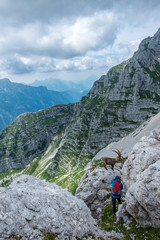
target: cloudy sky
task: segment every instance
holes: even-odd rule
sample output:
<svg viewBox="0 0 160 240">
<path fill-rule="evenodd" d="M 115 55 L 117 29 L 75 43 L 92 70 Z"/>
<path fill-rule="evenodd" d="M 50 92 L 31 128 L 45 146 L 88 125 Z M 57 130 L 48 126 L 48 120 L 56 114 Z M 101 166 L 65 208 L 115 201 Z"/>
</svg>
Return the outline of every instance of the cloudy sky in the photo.
<svg viewBox="0 0 160 240">
<path fill-rule="evenodd" d="M 107 72 L 110 67 L 119 63 L 131 57 L 138 47 L 141 40 L 149 36 L 153 36 L 160 26 L 160 0 L 92 0 L 0 0 L 0 78 L 8 77 L 12 81 L 29 83 L 37 79 L 56 78 L 77 81 L 86 78 L 91 75 L 95 75 L 99 77 Z"/>
</svg>

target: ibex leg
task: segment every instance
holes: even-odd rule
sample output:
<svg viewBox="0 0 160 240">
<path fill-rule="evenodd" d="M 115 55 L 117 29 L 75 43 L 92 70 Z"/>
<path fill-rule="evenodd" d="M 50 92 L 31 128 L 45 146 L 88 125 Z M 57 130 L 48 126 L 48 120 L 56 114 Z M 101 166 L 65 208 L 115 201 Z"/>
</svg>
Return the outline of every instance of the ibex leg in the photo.
<svg viewBox="0 0 160 240">
<path fill-rule="evenodd" d="M 104 168 L 107 170 L 106 164 L 104 162 Z"/>
</svg>

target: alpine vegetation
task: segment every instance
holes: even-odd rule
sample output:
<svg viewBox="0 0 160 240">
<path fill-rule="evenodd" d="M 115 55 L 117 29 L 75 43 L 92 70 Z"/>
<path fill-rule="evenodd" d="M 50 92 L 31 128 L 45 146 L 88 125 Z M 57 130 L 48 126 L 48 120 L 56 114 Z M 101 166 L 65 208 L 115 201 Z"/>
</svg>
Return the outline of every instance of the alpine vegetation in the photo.
<svg viewBox="0 0 160 240">
<path fill-rule="evenodd" d="M 22 115 L 0 133 L 0 172 L 28 167 L 34 159 L 40 169 L 40 165 L 46 158 L 44 154 L 52 148 L 49 160 L 41 174 L 35 173 L 32 174 L 46 180 L 53 181 L 73 192 L 74 192 L 80 179 L 84 173 L 84 168 L 93 157 L 103 148 L 107 145 L 122 138 L 132 132 L 142 123 L 160 111 L 160 37 L 160 28 L 153 37 L 149 37 L 145 39 L 140 43 L 138 51 L 134 54 L 132 58 L 110 69 L 108 73 L 95 82 L 90 92 L 77 103 L 64 105 L 58 105 L 35 113 Z"/>
<path fill-rule="evenodd" d="M 43 240 L 47 239 L 64 240 L 90 240 L 123 239 L 159 239 L 158 229 L 160 225 L 160 204 L 159 200 L 160 190 L 158 183 L 160 176 L 160 132 L 159 128 L 160 106 L 160 28 L 153 37 L 148 37 L 141 42 L 137 51 L 132 58 L 110 69 L 108 73 L 95 82 L 90 92 L 77 103 L 57 105 L 34 113 L 25 113 L 21 115 L 11 124 L 0 133 L 0 239 L 30 239 Z M 117 192 L 110 190 L 116 181 Z M 145 128 L 153 132 L 145 136 Z M 119 205 L 117 210 L 116 199 Z M 141 236 L 137 234 L 142 231 Z M 148 230 L 143 230 L 144 226 Z"/>
</svg>

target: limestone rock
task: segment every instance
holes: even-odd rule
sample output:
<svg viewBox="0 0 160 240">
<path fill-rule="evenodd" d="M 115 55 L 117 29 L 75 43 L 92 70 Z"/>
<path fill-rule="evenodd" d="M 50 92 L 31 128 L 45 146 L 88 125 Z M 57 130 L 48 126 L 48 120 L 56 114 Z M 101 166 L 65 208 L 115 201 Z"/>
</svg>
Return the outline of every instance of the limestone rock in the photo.
<svg viewBox="0 0 160 240">
<path fill-rule="evenodd" d="M 122 171 L 123 173 L 123 180 L 127 188 L 128 189 L 130 185 L 135 183 L 140 174 L 145 170 L 152 164 L 159 160 L 160 160 L 160 129 L 159 129 L 152 131 L 152 133 L 147 137 L 142 137 L 140 142 L 139 142 L 134 146 L 132 151 L 129 156 L 128 160 L 124 163 Z"/>
<path fill-rule="evenodd" d="M 135 145 L 128 159 L 125 163 L 122 169 L 123 177 L 122 179 L 126 186 L 127 190 L 125 201 L 126 203 L 126 209 L 129 214 L 143 227 L 150 226 L 156 227 L 160 227 L 160 187 L 159 183 L 160 175 L 160 129 L 155 129 L 149 137 L 143 137 L 140 142 Z"/>
<path fill-rule="evenodd" d="M 152 130 L 160 127 L 160 111 L 159 113 L 155 115 L 155 116 L 144 122 L 134 131 L 128 135 L 117 142 L 113 142 L 107 146 L 97 153 L 93 159 L 93 161 L 100 159 L 105 156 L 115 157 L 115 153 L 112 150 L 116 148 L 122 150 L 122 155 L 127 158 L 129 158 L 128 157 L 136 143 L 138 143 L 141 139 L 141 138 L 145 136 L 145 137 L 150 135 L 151 131 L 154 131 Z"/>
<path fill-rule="evenodd" d="M 107 204 L 111 202 L 111 181 L 116 175 L 120 175 L 120 171 L 116 166 L 113 172 L 108 166 L 108 170 L 107 170 L 103 168 L 98 168 L 98 167 L 93 170 L 94 171 L 89 170 L 88 169 L 82 178 L 78 187 L 76 191 L 76 196 L 84 201 L 90 209 L 93 217 L 98 219 L 101 217 L 102 213 L 102 208 L 106 206 Z"/>
<path fill-rule="evenodd" d="M 102 76 L 99 80 L 95 82 L 89 93 L 75 106 L 75 112 L 71 124 L 66 130 L 63 146 L 58 151 L 53 160 L 53 164 L 58 161 L 68 161 L 67 157 L 68 149 L 71 149 L 73 161 L 82 162 L 84 158 L 93 158 L 96 153 L 110 143 L 118 141 L 133 131 L 142 123 L 160 111 L 160 49 L 160 29 L 154 36 L 143 40 L 138 49 L 135 53 L 132 58 L 110 69 L 107 74 Z"/>
<path fill-rule="evenodd" d="M 93 236 L 97 239 L 111 239 L 114 237 L 123 237 L 115 233 L 105 233 L 98 228 L 95 220 L 91 216 L 90 211 L 83 201 L 73 196 L 65 190 L 53 183 L 47 183 L 31 176 L 23 175 L 15 180 L 8 188 L 0 188 L 0 239 L 5 239 L 11 236 L 16 236 L 23 237 L 20 239 L 27 240 L 33 239 L 38 240 L 43 239 L 43 234 L 48 233 L 53 233 L 57 235 L 56 239 L 62 240 L 89 239 L 89 235 Z"/>
<path fill-rule="evenodd" d="M 126 209 L 129 213 L 130 215 L 134 217 L 139 224 L 140 226 L 144 227 L 149 226 L 156 227 L 160 227 L 160 186 L 159 182 L 160 176 L 160 160 L 153 164 L 152 164 L 144 171 L 137 177 L 137 179 L 136 183 L 131 185 L 128 190 L 126 194 Z"/>
<path fill-rule="evenodd" d="M 59 105 L 53 106 L 47 109 L 34 113 L 25 113 L 17 117 L 15 121 L 1 132 L 0 133 L 0 173 L 8 170 L 22 168 L 29 164 L 34 158 L 44 153 L 47 149 L 52 140 L 57 137 L 66 126 L 67 126 L 71 119 L 73 114 L 74 104 L 70 104 L 66 105 Z"/>
<path fill-rule="evenodd" d="M 138 49 L 132 58 L 110 69 L 107 74 L 95 82 L 90 92 L 77 103 L 64 106 L 56 106 L 45 111 L 41 111 L 34 114 L 27 114 L 26 117 L 19 118 L 5 130 L 0 133 L 0 173 L 8 170 L 22 168 L 29 164 L 34 158 L 44 154 L 51 143 L 54 143 L 56 150 L 54 156 L 52 156 L 52 163 L 46 169 L 47 172 L 53 179 L 57 173 L 64 174 L 64 164 L 66 170 L 72 169 L 82 163 L 85 165 L 87 160 L 91 160 L 99 150 L 103 148 L 110 143 L 118 141 L 133 131 L 142 123 L 160 111 L 160 29 L 154 36 L 143 40 Z M 64 143 L 60 145 L 58 140 L 56 143 L 55 138 Z"/>
</svg>

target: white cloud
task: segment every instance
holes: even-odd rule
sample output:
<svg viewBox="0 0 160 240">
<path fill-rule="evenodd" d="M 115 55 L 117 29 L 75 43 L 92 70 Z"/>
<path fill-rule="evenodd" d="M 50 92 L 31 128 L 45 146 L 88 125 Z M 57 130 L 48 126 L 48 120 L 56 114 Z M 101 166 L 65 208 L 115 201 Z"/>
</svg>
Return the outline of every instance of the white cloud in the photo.
<svg viewBox="0 0 160 240">
<path fill-rule="evenodd" d="M 69 60 L 60 61 L 59 64 L 56 65 L 56 70 L 65 71 L 63 70 L 72 71 L 83 71 L 96 69 L 109 67 L 107 66 L 110 65 L 111 65 L 111 58 L 109 57 L 100 59 L 96 59 L 91 57 L 86 56 L 84 57 L 79 59 Z"/>
<path fill-rule="evenodd" d="M 0 0 L 0 66 L 1 76 L 5 77 L 9 73 L 14 75 L 18 74 L 22 76 L 25 74 L 34 78 L 34 74 L 41 75 L 42 73 L 53 74 L 64 71 L 68 73 L 78 71 L 78 73 L 103 70 L 105 71 L 107 66 L 110 67 L 130 57 L 137 50 L 139 42 L 148 35 L 153 36 L 160 26 L 159 17 L 160 0 L 136 0 L 132 1 L 124 0 L 115 1 L 111 0 L 53 0 L 48 0 L 44 1 L 40 0 Z"/>
<path fill-rule="evenodd" d="M 93 16 L 89 17 L 78 18 L 76 22 L 72 26 L 68 27 L 69 26 L 64 26 L 63 31 L 62 29 L 64 40 L 63 42 L 64 48 L 68 48 L 72 51 L 81 55 L 82 53 L 85 54 L 89 51 L 93 50 L 97 50 L 102 48 L 105 46 L 113 44 L 115 37 L 117 29 L 117 24 L 116 17 L 113 13 L 106 11 L 102 11 L 100 12 L 96 12 Z"/>
<path fill-rule="evenodd" d="M 44 57 L 40 58 L 36 57 L 25 57 L 18 54 L 16 54 L 14 55 L 6 58 L 0 61 L 0 68 L 3 73 L 7 72 L 11 74 L 27 74 L 37 72 L 41 73 L 48 72 L 54 72 L 56 69 L 54 61 L 52 58 Z"/>
<path fill-rule="evenodd" d="M 89 51 L 101 49 L 104 46 L 109 45 L 113 43 L 115 38 L 117 29 L 117 25 L 116 18 L 114 14 L 107 11 L 103 11 L 94 14 L 93 16 L 87 17 L 81 17 L 71 24 L 64 24 L 64 26 L 62 21 L 57 25 L 52 24 L 43 26 L 37 23 L 29 24 L 23 26 L 19 28 L 15 26 L 13 27 L 9 27 L 7 34 L 6 34 L 2 27 L 0 40 L 1 44 L 0 50 L 1 54 L 10 54 L 15 53 L 19 54 L 28 55 L 48 56 L 56 58 L 69 58 L 77 56 L 81 56 L 87 54 Z"/>
</svg>

